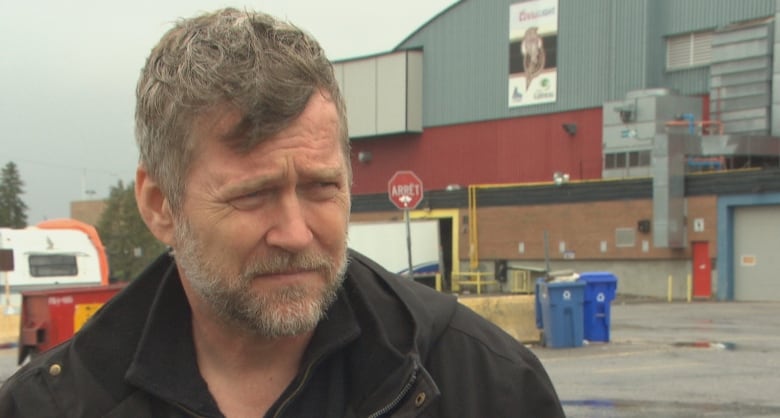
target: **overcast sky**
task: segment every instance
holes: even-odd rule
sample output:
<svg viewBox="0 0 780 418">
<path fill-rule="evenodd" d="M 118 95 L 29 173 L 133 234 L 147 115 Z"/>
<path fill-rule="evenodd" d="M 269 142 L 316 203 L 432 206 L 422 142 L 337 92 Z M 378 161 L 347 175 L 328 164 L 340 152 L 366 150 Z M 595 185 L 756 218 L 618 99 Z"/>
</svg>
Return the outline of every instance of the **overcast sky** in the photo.
<svg viewBox="0 0 780 418">
<path fill-rule="evenodd" d="M 139 72 L 150 49 L 167 29 L 179 18 L 226 6 L 260 10 L 288 20 L 310 32 L 320 41 L 329 57 L 335 60 L 389 51 L 427 21 L 457 1 L 453 0 L 259 0 L 231 1 L 209 0 L 144 0 L 122 1 L 94 0 L 68 0 L 4 1 L 0 16 L 0 166 L 12 161 L 18 165 L 25 188 L 23 199 L 28 206 L 28 224 L 34 224 L 42 220 L 70 216 L 70 201 L 107 197 L 111 186 L 121 180 L 126 183 L 132 181 L 137 161 L 133 132 L 134 90 Z"/>
</svg>

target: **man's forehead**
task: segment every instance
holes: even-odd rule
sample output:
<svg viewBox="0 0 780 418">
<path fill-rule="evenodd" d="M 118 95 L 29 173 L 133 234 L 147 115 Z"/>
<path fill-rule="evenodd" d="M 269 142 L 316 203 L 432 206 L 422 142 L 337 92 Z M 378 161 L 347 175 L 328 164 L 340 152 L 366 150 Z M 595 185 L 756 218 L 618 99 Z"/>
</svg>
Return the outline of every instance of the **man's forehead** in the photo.
<svg viewBox="0 0 780 418">
<path fill-rule="evenodd" d="M 339 110 L 329 94 L 318 89 L 313 93 L 300 113 L 289 119 L 263 120 L 263 116 L 243 111 L 237 106 L 231 103 L 217 104 L 204 109 L 195 116 L 191 125 L 193 129 L 191 133 L 195 142 L 193 146 L 197 148 L 203 147 L 203 142 L 221 143 L 239 153 L 247 153 L 266 139 L 272 138 L 289 128 L 298 126 L 297 121 L 302 121 L 305 130 L 309 130 L 316 126 L 315 131 L 319 131 L 322 127 L 330 125 L 334 128 L 334 140 L 341 142 L 344 128 L 343 122 L 339 115 Z"/>
<path fill-rule="evenodd" d="M 242 112 L 233 106 L 223 105 L 219 106 L 212 106 L 201 111 L 196 115 L 193 121 L 193 128 L 202 135 L 215 136 L 220 139 L 235 134 L 244 117 Z"/>
</svg>

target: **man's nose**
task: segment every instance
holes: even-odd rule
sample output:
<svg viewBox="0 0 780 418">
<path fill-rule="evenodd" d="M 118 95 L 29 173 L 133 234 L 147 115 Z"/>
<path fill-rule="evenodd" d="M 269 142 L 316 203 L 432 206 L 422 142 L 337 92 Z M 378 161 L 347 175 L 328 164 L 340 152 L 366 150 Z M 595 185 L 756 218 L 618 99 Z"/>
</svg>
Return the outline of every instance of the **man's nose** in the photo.
<svg viewBox="0 0 780 418">
<path fill-rule="evenodd" d="M 271 221 L 272 225 L 267 234 L 266 238 L 268 245 L 277 247 L 294 252 L 305 249 L 313 241 L 313 234 L 308 224 L 306 214 L 300 198 L 294 191 L 290 191 L 280 194 L 276 207 L 275 213 L 267 214 L 273 217 Z"/>
</svg>

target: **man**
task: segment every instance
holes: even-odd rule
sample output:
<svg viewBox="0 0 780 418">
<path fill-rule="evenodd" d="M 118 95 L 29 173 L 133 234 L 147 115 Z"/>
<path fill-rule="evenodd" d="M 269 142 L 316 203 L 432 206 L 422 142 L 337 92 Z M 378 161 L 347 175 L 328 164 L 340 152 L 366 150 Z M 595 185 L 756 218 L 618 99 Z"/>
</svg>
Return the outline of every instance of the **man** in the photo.
<svg viewBox="0 0 780 418">
<path fill-rule="evenodd" d="M 347 249 L 351 175 L 345 107 L 329 62 L 317 42 L 296 28 L 263 14 L 227 9 L 180 22 L 152 49 L 137 88 L 136 129 L 141 158 L 136 177 L 136 196 L 140 213 L 154 235 L 172 248 L 92 318 L 72 340 L 36 358 L 5 384 L 0 395 L 0 416 L 217 417 L 497 417 L 506 416 L 551 417 L 564 416 L 554 389 L 538 360 L 523 346 L 449 297 L 393 275 L 366 258 Z"/>
</svg>

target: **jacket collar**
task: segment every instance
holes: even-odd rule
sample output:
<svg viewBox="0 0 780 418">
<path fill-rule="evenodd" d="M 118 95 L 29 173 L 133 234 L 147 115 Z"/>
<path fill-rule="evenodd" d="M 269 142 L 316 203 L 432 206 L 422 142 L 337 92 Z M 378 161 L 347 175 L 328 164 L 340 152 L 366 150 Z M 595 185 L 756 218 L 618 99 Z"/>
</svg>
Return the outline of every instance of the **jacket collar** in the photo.
<svg viewBox="0 0 780 418">
<path fill-rule="evenodd" d="M 170 403 L 204 416 L 220 416 L 219 409 L 199 372 L 192 338 L 191 311 L 176 268 L 171 268 L 164 277 L 151 307 L 148 319 L 126 376 L 127 381 Z M 309 366 L 358 338 L 362 331 L 347 299 L 342 292 L 326 313 L 326 319 L 320 322 L 304 355 L 301 370 L 306 370 Z"/>
<path fill-rule="evenodd" d="M 454 311 L 454 298 L 428 297 L 427 291 L 398 279 L 358 253 L 350 252 L 350 262 L 345 283 L 336 302 L 318 328 L 303 361 L 311 362 L 339 348 L 348 349 L 351 377 L 351 392 L 348 397 L 361 412 L 370 412 L 393 401 L 413 373 L 416 377 L 414 390 L 426 387 L 430 395 L 437 395 L 438 389 L 422 367 L 432 340 L 438 335 L 449 320 L 448 311 Z M 163 255 L 101 310 L 74 339 L 74 347 L 92 375 L 116 399 L 123 399 L 139 387 L 171 402 L 179 402 L 195 393 L 203 395 L 186 404 L 193 410 L 202 411 L 206 415 L 216 410 L 216 406 L 197 370 L 191 332 L 191 315 L 172 256 Z"/>
</svg>

